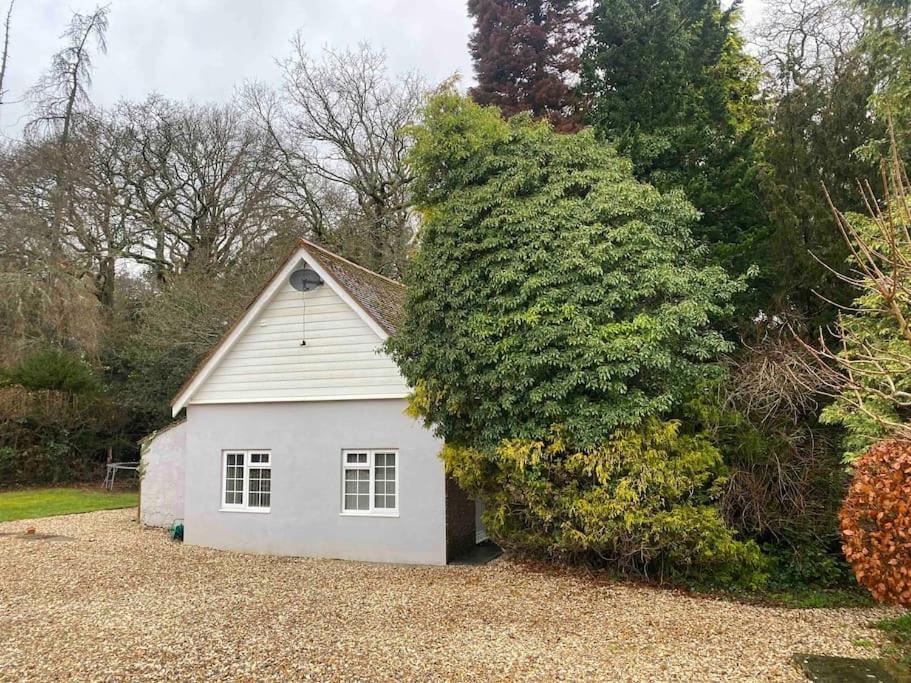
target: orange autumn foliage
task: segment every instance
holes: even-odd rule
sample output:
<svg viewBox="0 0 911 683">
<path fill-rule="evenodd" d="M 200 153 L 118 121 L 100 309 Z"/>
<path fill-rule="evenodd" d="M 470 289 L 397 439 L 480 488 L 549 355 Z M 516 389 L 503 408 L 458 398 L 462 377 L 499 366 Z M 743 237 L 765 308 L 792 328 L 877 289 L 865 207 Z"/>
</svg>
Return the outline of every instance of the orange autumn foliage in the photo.
<svg viewBox="0 0 911 683">
<path fill-rule="evenodd" d="M 853 479 L 840 513 L 840 522 L 844 553 L 858 580 L 880 602 L 911 607 L 911 443 L 896 441 L 884 441 L 873 446 L 856 462 Z"/>
</svg>

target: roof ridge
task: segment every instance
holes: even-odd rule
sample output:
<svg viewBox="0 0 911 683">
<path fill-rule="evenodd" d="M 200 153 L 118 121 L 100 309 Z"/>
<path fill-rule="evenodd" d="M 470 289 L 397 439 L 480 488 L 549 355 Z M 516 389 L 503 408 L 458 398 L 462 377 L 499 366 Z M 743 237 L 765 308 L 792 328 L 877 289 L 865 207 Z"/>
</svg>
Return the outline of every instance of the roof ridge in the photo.
<svg viewBox="0 0 911 683">
<path fill-rule="evenodd" d="M 300 243 L 306 247 L 312 247 L 334 258 L 344 262 L 369 274 L 380 278 L 392 284 L 405 288 L 404 284 L 396 280 L 383 275 L 354 262 L 318 244 L 304 238 L 299 238 Z"/>
</svg>

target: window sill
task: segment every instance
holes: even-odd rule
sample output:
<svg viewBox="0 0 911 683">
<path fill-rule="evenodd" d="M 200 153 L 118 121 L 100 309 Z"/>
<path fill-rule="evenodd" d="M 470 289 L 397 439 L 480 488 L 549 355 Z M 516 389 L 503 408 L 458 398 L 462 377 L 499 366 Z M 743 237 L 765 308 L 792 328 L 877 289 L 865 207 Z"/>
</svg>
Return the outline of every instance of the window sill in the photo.
<svg viewBox="0 0 911 683">
<path fill-rule="evenodd" d="M 223 507 L 219 508 L 219 512 L 245 513 L 262 514 L 267 514 L 271 512 L 271 508 L 237 508 Z"/>
<path fill-rule="evenodd" d="M 349 517 L 374 517 L 399 518 L 399 511 L 341 511 L 338 516 Z"/>
</svg>

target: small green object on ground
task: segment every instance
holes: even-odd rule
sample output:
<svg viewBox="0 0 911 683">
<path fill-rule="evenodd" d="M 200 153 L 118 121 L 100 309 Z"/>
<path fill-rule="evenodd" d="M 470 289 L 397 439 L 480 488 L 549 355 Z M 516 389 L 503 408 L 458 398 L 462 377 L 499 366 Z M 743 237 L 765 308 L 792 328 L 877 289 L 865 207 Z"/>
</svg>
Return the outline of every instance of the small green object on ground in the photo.
<svg viewBox="0 0 911 683">
<path fill-rule="evenodd" d="M 112 492 L 82 488 L 46 488 L 42 489 L 28 489 L 0 492 L 0 522 L 97 511 L 102 510 L 132 507 L 138 505 L 138 494 L 134 492 Z"/>
<path fill-rule="evenodd" d="M 796 655 L 795 660 L 800 668 L 809 680 L 825 683 L 899 683 L 897 679 L 889 673 L 882 663 L 874 659 L 864 659 L 830 656 L 808 655 Z"/>
<path fill-rule="evenodd" d="M 172 540 L 182 542 L 184 535 L 184 526 L 182 521 L 176 521 L 170 526 L 169 533 Z"/>
</svg>

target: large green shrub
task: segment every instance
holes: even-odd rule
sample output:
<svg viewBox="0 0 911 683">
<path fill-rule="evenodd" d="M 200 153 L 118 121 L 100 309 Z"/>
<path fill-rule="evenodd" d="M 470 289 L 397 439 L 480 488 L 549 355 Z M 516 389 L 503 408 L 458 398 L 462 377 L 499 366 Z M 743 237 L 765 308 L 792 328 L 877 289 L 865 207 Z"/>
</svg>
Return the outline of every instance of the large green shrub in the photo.
<svg viewBox="0 0 911 683">
<path fill-rule="evenodd" d="M 447 445 L 442 452 L 448 472 L 470 493 L 483 497 L 487 504 L 485 520 L 487 530 L 496 541 L 513 550 L 560 560 L 585 561 L 631 573 L 725 585 L 730 583 L 753 584 L 761 579 L 763 560 L 755 543 L 738 541 L 725 524 L 714 501 L 724 480 L 724 467 L 719 452 L 704 438 L 680 435 L 678 423 L 649 420 L 639 429 L 620 429 L 597 448 L 581 451 L 570 448 L 559 431 L 544 440 L 512 439 L 489 451 Z"/>
<path fill-rule="evenodd" d="M 107 448 L 121 445 L 122 415 L 101 390 L 101 385 L 90 366 L 78 357 L 58 349 L 46 349 L 35 352 L 16 365 L 5 369 L 0 387 L 0 486 L 36 483 L 49 483 L 100 478 Z"/>
<path fill-rule="evenodd" d="M 697 214 L 680 193 L 663 194 L 633 179 L 630 163 L 588 131 L 575 135 L 557 135 L 549 126 L 519 115 L 506 122 L 495 108 L 483 108 L 449 90 L 432 97 L 424 112 L 424 124 L 414 130 L 415 198 L 423 217 L 418 246 L 407 271 L 407 316 L 388 346 L 409 382 L 418 389 L 417 409 L 451 444 L 493 447 L 503 439 L 544 437 L 555 423 L 564 425 L 566 441 L 574 447 L 595 448 L 618 428 L 640 424 L 648 416 L 664 413 L 680 402 L 699 380 L 718 371 L 713 359 L 730 345 L 712 328 L 712 321 L 728 313 L 731 296 L 740 287 L 719 268 L 702 266 L 704 254 L 688 233 Z"/>
<path fill-rule="evenodd" d="M 414 135 L 415 198 L 424 218 L 416 251 L 407 271 L 406 318 L 387 346 L 415 391 L 412 408 L 447 441 L 443 460 L 463 488 L 488 502 L 487 525 L 496 540 L 514 550 L 559 559 L 583 560 L 662 577 L 753 581 L 761 562 L 757 546 L 736 540 L 713 503 L 722 464 L 718 452 L 703 438 L 677 435 L 677 425 L 658 419 L 679 405 L 699 382 L 720 372 L 716 359 L 729 345 L 713 328 L 713 321 L 730 312 L 730 297 L 741 288 L 718 267 L 708 267 L 688 228 L 698 216 L 680 193 L 663 194 L 633 179 L 631 164 L 588 131 L 564 136 L 522 114 L 505 122 L 496 109 L 481 107 L 447 89 L 430 99 Z"/>
</svg>

